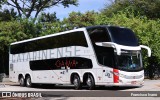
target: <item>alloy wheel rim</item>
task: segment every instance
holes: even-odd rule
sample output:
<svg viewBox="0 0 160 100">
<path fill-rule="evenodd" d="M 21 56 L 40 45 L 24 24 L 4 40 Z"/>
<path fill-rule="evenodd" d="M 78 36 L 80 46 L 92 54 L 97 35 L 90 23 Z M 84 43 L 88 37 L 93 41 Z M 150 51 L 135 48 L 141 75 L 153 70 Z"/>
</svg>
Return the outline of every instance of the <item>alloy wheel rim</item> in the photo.
<svg viewBox="0 0 160 100">
<path fill-rule="evenodd" d="M 23 79 L 20 79 L 20 85 L 24 84 L 23 83 Z"/>
<path fill-rule="evenodd" d="M 87 85 L 90 86 L 91 86 L 91 79 L 89 77 L 87 80 Z"/>
<path fill-rule="evenodd" d="M 74 79 L 74 85 L 77 86 L 78 86 L 78 79 Z"/>
<path fill-rule="evenodd" d="M 29 86 L 31 84 L 31 80 L 29 79 L 27 79 L 27 85 Z"/>
</svg>

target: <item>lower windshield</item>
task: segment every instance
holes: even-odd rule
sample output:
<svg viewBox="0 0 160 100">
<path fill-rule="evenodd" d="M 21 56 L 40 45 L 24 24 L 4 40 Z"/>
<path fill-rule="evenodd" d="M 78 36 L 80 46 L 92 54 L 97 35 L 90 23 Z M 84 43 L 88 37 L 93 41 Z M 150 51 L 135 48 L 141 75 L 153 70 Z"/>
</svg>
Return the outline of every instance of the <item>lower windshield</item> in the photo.
<svg viewBox="0 0 160 100">
<path fill-rule="evenodd" d="M 117 63 L 118 69 L 126 71 L 139 71 L 143 69 L 142 64 L 141 58 L 141 54 L 140 51 L 125 51 L 120 54 L 122 55 L 117 55 Z"/>
</svg>

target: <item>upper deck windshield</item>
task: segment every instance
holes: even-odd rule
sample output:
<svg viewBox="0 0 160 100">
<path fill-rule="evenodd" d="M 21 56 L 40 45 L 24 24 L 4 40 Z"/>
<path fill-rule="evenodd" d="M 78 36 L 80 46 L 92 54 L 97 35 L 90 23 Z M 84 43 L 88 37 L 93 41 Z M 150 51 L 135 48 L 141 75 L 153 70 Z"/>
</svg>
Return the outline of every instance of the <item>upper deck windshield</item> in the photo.
<svg viewBox="0 0 160 100">
<path fill-rule="evenodd" d="M 138 71 L 143 69 L 142 64 L 141 58 L 141 54 L 140 51 L 123 51 L 121 55 L 117 55 L 116 57 L 117 65 L 118 69 L 126 71 Z"/>
<path fill-rule="evenodd" d="M 110 33 L 112 40 L 112 42 L 114 42 L 121 45 L 130 46 L 138 46 L 138 41 L 133 31 L 127 28 L 115 27 L 112 26 L 108 27 L 108 29 Z"/>
</svg>

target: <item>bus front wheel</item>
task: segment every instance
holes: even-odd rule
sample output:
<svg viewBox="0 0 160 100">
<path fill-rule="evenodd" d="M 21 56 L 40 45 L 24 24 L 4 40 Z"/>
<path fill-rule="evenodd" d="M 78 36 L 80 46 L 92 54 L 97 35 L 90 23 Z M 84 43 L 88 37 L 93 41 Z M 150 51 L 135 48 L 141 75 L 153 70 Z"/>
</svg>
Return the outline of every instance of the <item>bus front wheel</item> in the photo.
<svg viewBox="0 0 160 100">
<path fill-rule="evenodd" d="M 80 89 L 81 88 L 81 84 L 80 79 L 78 75 L 74 75 L 73 83 L 75 87 L 75 89 Z"/>
<path fill-rule="evenodd" d="M 29 76 L 30 75 L 26 76 L 26 86 L 28 87 L 32 87 L 31 77 Z"/>
</svg>

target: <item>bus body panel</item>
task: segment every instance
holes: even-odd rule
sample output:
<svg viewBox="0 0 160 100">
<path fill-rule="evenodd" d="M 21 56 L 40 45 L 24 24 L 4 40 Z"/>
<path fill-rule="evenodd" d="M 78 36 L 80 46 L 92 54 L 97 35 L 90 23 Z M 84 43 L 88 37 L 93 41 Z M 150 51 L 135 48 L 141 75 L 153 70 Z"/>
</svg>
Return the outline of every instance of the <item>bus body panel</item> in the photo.
<svg viewBox="0 0 160 100">
<path fill-rule="evenodd" d="M 113 86 L 133 86 L 137 85 L 138 86 L 143 84 L 144 74 L 144 70 L 134 71 L 130 72 L 126 71 L 121 71 L 123 70 L 116 68 L 118 67 L 115 63 L 115 61 L 113 65 L 108 63 L 113 63 L 112 60 L 116 61 L 115 60 L 120 56 L 116 54 L 116 50 L 117 50 L 121 47 L 120 45 L 118 49 L 113 46 L 112 40 L 111 33 L 106 26 L 100 26 L 99 28 L 105 31 L 101 33 L 107 32 L 108 40 L 106 41 L 101 41 L 96 38 L 99 38 L 99 34 L 97 35 L 96 28 L 98 27 L 93 27 L 93 31 L 91 26 L 91 28 L 82 28 L 74 30 L 63 32 L 57 34 L 53 34 L 41 37 L 26 40 L 18 42 L 12 43 L 10 48 L 9 73 L 10 80 L 14 82 L 19 82 L 19 76 L 22 75 L 26 79 L 26 75 L 30 75 L 32 83 L 49 84 L 71 84 L 71 78 L 73 74 L 77 74 L 80 78 L 80 82 L 84 83 L 84 77 L 87 73 L 93 76 L 96 85 Z M 12 46 L 18 45 L 22 46 L 22 50 L 18 51 L 13 51 Z M 97 41 L 100 42 L 104 42 L 108 47 L 97 45 L 93 43 Z M 139 48 L 137 51 L 141 48 L 135 42 L 133 44 L 135 48 Z M 72 36 L 76 34 L 80 36 L 74 39 Z M 63 38 L 63 35 L 70 36 L 67 38 Z M 23 48 L 24 45 L 28 45 L 27 49 Z M 82 42 L 81 39 L 78 42 L 78 38 L 83 38 Z M 126 48 L 132 47 L 127 44 Z M 92 32 L 96 34 L 97 36 L 93 36 Z M 29 49 L 30 45 L 34 48 Z M 101 38 L 105 39 L 102 34 Z M 51 39 L 55 37 L 55 40 Z M 40 43 L 44 44 L 46 45 L 41 45 Z M 54 48 L 51 48 L 52 44 Z M 115 54 L 117 58 L 114 58 Z M 141 59 L 141 56 L 138 58 Z M 137 50 L 133 50 L 134 52 Z M 132 39 L 135 41 L 137 40 Z M 52 43 L 49 42 L 54 42 Z M 38 46 L 36 47 L 33 46 Z"/>
</svg>

